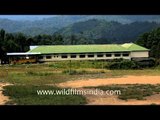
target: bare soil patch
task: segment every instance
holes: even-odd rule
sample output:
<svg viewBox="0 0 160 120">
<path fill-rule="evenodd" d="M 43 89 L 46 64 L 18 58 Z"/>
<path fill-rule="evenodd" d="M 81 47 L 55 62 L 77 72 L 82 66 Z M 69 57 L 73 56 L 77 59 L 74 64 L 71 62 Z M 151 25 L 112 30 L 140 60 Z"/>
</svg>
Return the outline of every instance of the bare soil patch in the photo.
<svg viewBox="0 0 160 120">
<path fill-rule="evenodd" d="M 94 79 L 78 80 L 64 82 L 56 85 L 59 87 L 63 87 L 67 88 L 65 87 L 78 88 L 92 86 L 99 86 L 106 85 L 121 84 L 160 84 L 160 76 L 122 76 L 124 77 L 116 78 L 110 78 Z"/>
<path fill-rule="evenodd" d="M 132 99 L 126 100 L 128 101 L 124 100 L 118 99 L 118 96 L 114 95 L 112 96 L 104 96 L 90 95 L 86 95 L 86 98 L 88 102 L 87 106 L 88 105 L 151 105 L 155 104 L 156 105 L 160 105 L 160 94 L 155 94 L 157 95 L 153 95 L 148 97 L 147 96 L 145 100 L 140 100 Z"/>
<path fill-rule="evenodd" d="M 4 95 L 3 96 L 2 90 L 3 92 L 3 87 L 11 84 L 5 83 L 0 83 L 0 105 L 5 105 L 5 103 L 9 101 L 9 97 Z"/>
<path fill-rule="evenodd" d="M 79 80 L 69 81 L 57 84 L 58 87 L 67 88 L 65 87 L 75 88 L 83 90 L 89 89 L 87 88 L 82 88 L 85 87 L 98 86 L 109 85 L 118 84 L 122 85 L 131 84 L 151 84 L 155 85 L 156 84 L 160 84 L 160 76 L 124 76 L 126 77 L 115 78 L 111 78 L 93 79 Z M 144 100 L 142 100 L 130 99 L 126 101 L 127 100 L 122 100 L 118 98 L 118 95 L 113 95 L 109 96 L 105 95 L 84 95 L 86 98 L 88 102 L 87 106 L 88 105 L 151 105 L 155 104 L 156 105 L 160 105 L 160 94 L 154 94 L 156 95 L 152 95 L 144 98 L 146 99 Z"/>
</svg>

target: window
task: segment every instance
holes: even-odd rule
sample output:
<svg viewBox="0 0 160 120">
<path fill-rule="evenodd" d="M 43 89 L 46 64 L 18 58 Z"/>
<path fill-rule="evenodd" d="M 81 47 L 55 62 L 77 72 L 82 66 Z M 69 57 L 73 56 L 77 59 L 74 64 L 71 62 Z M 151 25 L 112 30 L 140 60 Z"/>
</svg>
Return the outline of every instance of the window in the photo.
<svg viewBox="0 0 160 120">
<path fill-rule="evenodd" d="M 43 59 L 43 56 L 39 56 L 38 59 Z"/>
<path fill-rule="evenodd" d="M 98 54 L 97 57 L 103 57 L 103 54 Z"/>
<path fill-rule="evenodd" d="M 61 58 L 68 58 L 68 56 L 66 55 L 62 55 Z"/>
<path fill-rule="evenodd" d="M 69 57 L 73 58 L 76 58 L 76 55 L 72 55 Z"/>
<path fill-rule="evenodd" d="M 85 55 L 81 55 L 78 57 L 82 58 L 85 58 Z"/>
<path fill-rule="evenodd" d="M 111 57 L 113 55 L 111 54 L 106 54 L 106 57 Z"/>
<path fill-rule="evenodd" d="M 120 57 L 122 55 L 120 53 L 116 53 L 115 56 L 116 57 Z"/>
<path fill-rule="evenodd" d="M 94 55 L 88 55 L 89 58 L 94 57 Z"/>
<path fill-rule="evenodd" d="M 125 57 L 128 57 L 129 55 L 129 53 L 123 53 L 124 58 Z"/>
<path fill-rule="evenodd" d="M 51 56 L 46 56 L 46 59 L 51 59 L 53 57 Z"/>
</svg>

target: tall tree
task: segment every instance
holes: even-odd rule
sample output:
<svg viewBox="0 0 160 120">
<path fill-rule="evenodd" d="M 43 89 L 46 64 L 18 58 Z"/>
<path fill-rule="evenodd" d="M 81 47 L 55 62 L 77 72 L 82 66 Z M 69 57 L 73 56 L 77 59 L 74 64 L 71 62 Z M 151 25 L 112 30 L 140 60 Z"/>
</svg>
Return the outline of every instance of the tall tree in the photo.
<svg viewBox="0 0 160 120">
<path fill-rule="evenodd" d="M 59 35 L 53 35 L 53 44 L 58 45 L 63 45 L 64 44 L 64 40 L 63 36 L 58 34 Z"/>
<path fill-rule="evenodd" d="M 149 49 L 150 49 L 150 56 L 155 58 L 160 59 L 160 28 L 156 28 L 158 29 L 155 29 L 150 32 L 145 33 L 139 37 L 139 38 L 136 42 L 136 43 Z"/>
<path fill-rule="evenodd" d="M 5 54 L 5 46 L 4 48 L 5 42 L 4 44 L 5 40 L 4 42 L 5 34 L 5 30 L 1 29 L 0 32 L 0 59 L 2 59 L 2 58 Z"/>
<path fill-rule="evenodd" d="M 25 47 L 27 42 L 26 37 L 23 33 L 17 33 L 15 37 L 15 40 L 19 46 L 21 52 L 27 51 L 25 49 Z"/>
</svg>

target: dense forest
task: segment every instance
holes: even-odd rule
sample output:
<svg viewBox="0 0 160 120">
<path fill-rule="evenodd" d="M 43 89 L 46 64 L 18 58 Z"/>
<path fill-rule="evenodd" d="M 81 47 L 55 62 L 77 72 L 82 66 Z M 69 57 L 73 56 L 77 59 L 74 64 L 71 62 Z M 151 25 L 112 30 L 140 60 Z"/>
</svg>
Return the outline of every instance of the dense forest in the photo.
<svg viewBox="0 0 160 120">
<path fill-rule="evenodd" d="M 147 32 L 139 36 L 138 41 L 137 39 L 136 43 L 149 49 L 150 49 L 150 57 L 154 57 L 155 58 L 160 59 L 160 28 L 156 28 L 158 29 L 155 29 L 149 32 Z"/>
<path fill-rule="evenodd" d="M 82 44 L 92 44 L 92 41 L 89 40 L 82 36 L 70 35 L 72 36 L 64 37 L 61 35 L 55 34 L 57 35 L 49 35 L 45 34 L 33 36 L 28 36 L 22 33 L 8 33 L 3 29 L 1 29 L 0 32 L 0 59 L 7 59 L 6 53 L 9 52 L 25 52 L 29 50 L 29 46 L 32 45 L 61 45 L 66 44 L 64 45 L 71 44 L 69 45 Z"/>
<path fill-rule="evenodd" d="M 32 45 L 55 45 L 72 44 L 70 45 L 77 44 L 91 44 L 91 42 L 85 38 L 73 35 L 66 37 L 61 36 L 63 35 L 46 35 L 48 34 L 37 35 L 33 37 L 32 36 L 28 36 L 22 33 L 7 33 L 5 30 L 1 29 L 0 32 L 0 59 L 5 58 L 7 52 L 25 52 L 29 50 L 29 46 Z"/>
<path fill-rule="evenodd" d="M 114 21 L 108 22 L 104 20 L 91 19 L 91 20 L 75 23 L 59 30 L 56 32 L 55 31 L 55 35 L 57 33 L 60 34 L 64 36 L 69 36 L 73 34 L 78 36 L 82 36 L 82 35 L 86 38 L 91 40 L 95 43 L 97 44 L 104 43 L 118 43 L 131 42 L 136 40 L 139 35 L 152 30 L 158 27 L 160 27 L 160 24 L 155 22 L 135 22 L 128 24 L 124 24 L 117 22 Z"/>
</svg>

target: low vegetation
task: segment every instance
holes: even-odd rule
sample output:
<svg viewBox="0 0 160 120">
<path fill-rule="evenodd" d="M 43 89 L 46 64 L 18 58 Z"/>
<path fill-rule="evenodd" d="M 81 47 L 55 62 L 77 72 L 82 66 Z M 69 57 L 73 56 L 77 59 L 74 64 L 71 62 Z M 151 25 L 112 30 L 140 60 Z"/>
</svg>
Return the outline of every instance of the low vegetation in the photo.
<svg viewBox="0 0 160 120">
<path fill-rule="evenodd" d="M 104 78 L 121 77 L 125 75 L 160 75 L 160 67 L 158 66 L 154 68 L 146 68 L 142 70 L 140 69 L 115 69 L 111 70 L 106 68 L 106 66 L 110 63 L 102 61 L 76 61 L 72 62 L 71 63 L 71 67 L 68 66 L 69 61 L 63 61 L 62 63 L 60 62 L 56 62 L 48 64 L 40 64 L 20 65 L 14 65 L 10 66 L 6 65 L 0 66 L 0 81 L 8 82 L 16 84 L 30 84 L 34 85 L 47 84 L 51 84 L 68 81 L 69 80 L 75 80 L 95 78 Z M 78 62 L 79 62 L 79 66 L 78 63 Z"/>
<path fill-rule="evenodd" d="M 38 96 L 35 91 L 38 89 L 53 89 L 51 90 L 57 89 L 61 89 L 59 88 L 45 85 L 53 85 L 61 82 L 65 82 L 71 80 L 76 80 L 98 78 L 103 78 L 122 77 L 125 75 L 160 75 L 160 66 L 158 66 L 154 68 L 146 68 L 142 70 L 138 69 L 116 69 L 110 70 L 104 67 L 108 64 L 108 62 L 100 61 L 83 61 L 79 62 L 79 67 L 78 65 L 78 61 L 72 62 L 71 61 L 71 66 L 69 69 L 68 65 L 69 61 L 63 61 L 61 66 L 61 62 L 56 62 L 48 64 L 40 64 L 18 65 L 14 65 L 10 66 L 6 65 L 0 66 L 0 82 L 8 82 L 14 84 L 13 86 L 5 86 L 4 91 L 5 95 L 10 96 L 11 101 L 6 104 L 13 104 L 28 105 L 32 104 L 39 105 L 45 105 L 50 104 L 54 105 L 63 104 L 61 105 L 68 104 L 85 104 L 86 102 L 83 96 Z M 157 87 L 151 85 L 141 86 L 136 85 L 135 87 L 133 86 L 123 87 L 125 86 L 101 86 L 100 88 L 104 90 L 107 89 L 118 89 L 122 90 L 122 94 L 118 97 L 123 100 L 132 99 L 145 99 L 145 97 L 153 94 L 157 94 L 160 90 L 160 88 L 157 84 Z M 73 67 L 72 65 L 73 62 Z"/>
<path fill-rule="evenodd" d="M 73 70 L 75 69 L 67 70 L 69 69 L 63 71 L 61 72 L 66 74 L 73 75 L 79 75 L 92 74 L 96 74 L 105 73 L 105 71 L 103 70 L 97 71 L 99 70 L 93 71 L 89 71 L 82 69 L 84 70 Z"/>
<path fill-rule="evenodd" d="M 86 104 L 86 98 L 80 95 L 39 95 L 37 94 L 37 90 L 50 90 L 54 91 L 59 90 L 63 90 L 61 89 L 56 87 L 48 86 L 43 86 L 25 85 L 26 86 L 19 85 L 15 85 L 13 86 L 8 86 L 4 87 L 4 94 L 10 97 L 11 100 L 7 103 L 5 104 L 13 105 L 11 104 L 26 105 L 77 105 Z"/>
<path fill-rule="evenodd" d="M 81 60 L 83 61 L 66 61 L 54 62 L 49 64 L 49 67 L 56 69 L 61 69 L 59 68 L 63 69 L 63 68 L 67 69 L 72 68 L 73 69 L 88 68 L 103 69 L 105 65 L 106 66 L 108 63 L 108 62 L 101 60 L 103 61 L 90 60 L 92 61 Z"/>
<path fill-rule="evenodd" d="M 114 59 L 116 60 L 111 60 L 113 61 L 109 62 L 108 63 L 105 67 L 112 70 L 115 69 L 127 70 L 132 69 L 141 69 L 148 68 L 152 68 L 156 66 L 157 66 L 155 60 L 154 59 L 146 60 L 136 61 L 134 60 L 130 61 L 132 60 L 118 59 Z"/>
<path fill-rule="evenodd" d="M 139 67 L 139 66 L 136 62 L 127 60 L 121 60 L 123 61 L 119 61 L 111 62 L 107 65 L 109 66 L 106 66 L 107 68 L 112 69 L 138 69 Z"/>
<path fill-rule="evenodd" d="M 160 85 L 149 85 L 151 84 L 144 85 L 140 85 L 136 84 L 138 85 L 117 85 L 107 86 L 91 87 L 88 88 L 97 88 L 105 91 L 108 90 L 120 90 L 121 92 L 121 94 L 117 97 L 120 99 L 125 100 L 132 99 L 143 100 L 146 98 L 144 97 L 150 96 L 156 94 L 160 94 Z"/>
<path fill-rule="evenodd" d="M 27 70 L 26 75 L 35 76 L 46 76 L 53 75 L 53 73 L 47 72 L 36 72 L 32 71 L 28 71 Z"/>
</svg>

